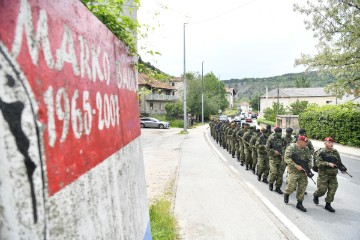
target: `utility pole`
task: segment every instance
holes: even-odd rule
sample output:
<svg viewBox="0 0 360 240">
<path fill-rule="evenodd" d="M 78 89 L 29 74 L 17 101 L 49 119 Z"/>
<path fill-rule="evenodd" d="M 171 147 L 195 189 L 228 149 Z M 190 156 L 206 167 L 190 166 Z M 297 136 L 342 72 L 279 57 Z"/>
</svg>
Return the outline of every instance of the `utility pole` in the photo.
<svg viewBox="0 0 360 240">
<path fill-rule="evenodd" d="M 202 61 L 202 124 L 204 124 L 204 86 L 203 71 L 203 65 L 204 61 Z"/>
<path fill-rule="evenodd" d="M 184 77 L 184 106 L 183 104 L 184 112 L 184 127 L 183 131 L 186 132 L 187 132 L 187 114 L 186 93 L 186 87 L 187 89 L 186 80 L 186 53 L 185 36 L 185 27 L 187 23 L 184 23 L 183 29 L 184 41 L 184 67 L 183 65 L 184 71 L 183 75 Z"/>
</svg>

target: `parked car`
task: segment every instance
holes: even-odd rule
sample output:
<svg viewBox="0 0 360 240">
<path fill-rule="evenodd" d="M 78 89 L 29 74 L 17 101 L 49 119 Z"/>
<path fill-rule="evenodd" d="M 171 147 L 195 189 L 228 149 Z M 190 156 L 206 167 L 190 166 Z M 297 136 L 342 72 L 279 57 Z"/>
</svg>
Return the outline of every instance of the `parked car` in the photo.
<svg viewBox="0 0 360 240">
<path fill-rule="evenodd" d="M 227 115 L 223 115 L 219 116 L 219 121 L 227 121 L 228 119 Z"/>
<path fill-rule="evenodd" d="M 251 117 L 257 119 L 258 115 L 257 113 L 253 113 L 252 112 Z"/>
<path fill-rule="evenodd" d="M 253 121 L 251 115 L 249 115 L 245 118 L 245 122 L 248 123 L 252 123 Z"/>
<path fill-rule="evenodd" d="M 247 116 L 246 113 L 241 113 L 240 115 L 240 119 L 243 120 L 245 120 Z"/>
<path fill-rule="evenodd" d="M 140 124 L 141 128 L 149 127 L 152 128 L 158 128 L 162 129 L 165 128 L 169 128 L 170 126 L 171 125 L 167 122 L 161 121 L 155 118 L 147 117 L 143 117 L 145 118 L 140 118 Z"/>
</svg>

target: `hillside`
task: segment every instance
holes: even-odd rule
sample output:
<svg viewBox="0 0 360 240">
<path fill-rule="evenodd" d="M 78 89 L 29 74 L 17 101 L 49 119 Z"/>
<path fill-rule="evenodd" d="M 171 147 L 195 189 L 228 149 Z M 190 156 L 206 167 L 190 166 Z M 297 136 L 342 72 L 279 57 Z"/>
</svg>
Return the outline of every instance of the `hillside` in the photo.
<svg viewBox="0 0 360 240">
<path fill-rule="evenodd" d="M 237 79 L 223 80 L 224 84 L 228 87 L 234 88 L 236 92 L 235 98 L 243 100 L 249 100 L 257 96 L 265 95 L 266 89 L 267 84 L 269 91 L 273 89 L 278 87 L 283 88 L 296 87 L 296 81 L 304 80 L 309 83 L 310 87 L 324 87 L 327 85 L 336 81 L 335 77 L 331 75 L 321 75 L 316 72 L 311 72 L 307 73 L 294 73 L 284 74 L 284 75 L 265 78 L 251 78 Z"/>
</svg>

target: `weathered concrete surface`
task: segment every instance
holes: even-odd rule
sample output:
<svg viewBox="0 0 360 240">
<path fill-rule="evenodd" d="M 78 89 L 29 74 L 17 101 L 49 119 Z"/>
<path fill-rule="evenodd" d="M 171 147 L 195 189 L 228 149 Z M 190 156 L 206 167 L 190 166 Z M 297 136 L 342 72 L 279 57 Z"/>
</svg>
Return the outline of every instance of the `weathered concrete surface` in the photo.
<svg viewBox="0 0 360 240">
<path fill-rule="evenodd" d="M 0 239 L 150 239 L 149 220 L 138 114 L 137 79 L 134 64 L 136 60 L 128 51 L 124 44 L 115 37 L 96 17 L 92 15 L 80 1 L 70 0 L 58 1 L 36 0 L 0 0 L 0 164 L 1 168 L 0 181 Z"/>
</svg>

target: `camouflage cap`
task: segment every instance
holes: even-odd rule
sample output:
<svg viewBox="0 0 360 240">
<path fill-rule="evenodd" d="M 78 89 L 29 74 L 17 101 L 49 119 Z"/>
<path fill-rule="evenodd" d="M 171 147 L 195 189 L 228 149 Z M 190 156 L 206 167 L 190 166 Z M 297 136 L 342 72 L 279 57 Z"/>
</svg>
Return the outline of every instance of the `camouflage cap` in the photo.
<svg viewBox="0 0 360 240">
<path fill-rule="evenodd" d="M 300 129 L 299 130 L 299 134 L 306 134 L 306 130 L 302 128 Z"/>
<path fill-rule="evenodd" d="M 293 129 L 289 127 L 289 128 L 286 129 L 286 132 L 293 132 Z"/>
</svg>

